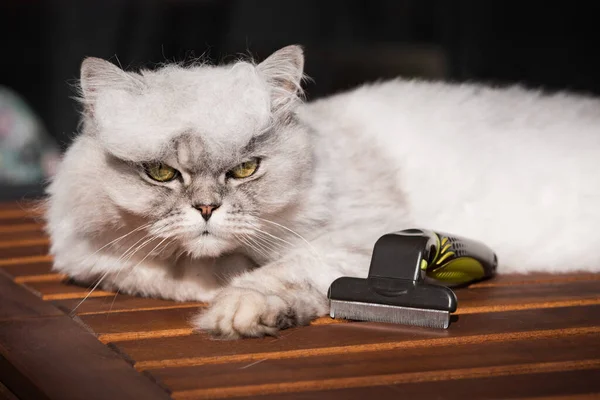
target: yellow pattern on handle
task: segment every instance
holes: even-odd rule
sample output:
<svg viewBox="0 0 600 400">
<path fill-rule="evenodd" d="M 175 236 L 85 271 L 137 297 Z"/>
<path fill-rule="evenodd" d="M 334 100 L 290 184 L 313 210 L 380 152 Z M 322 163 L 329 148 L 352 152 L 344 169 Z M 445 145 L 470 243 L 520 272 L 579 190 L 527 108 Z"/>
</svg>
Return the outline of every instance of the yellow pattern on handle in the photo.
<svg viewBox="0 0 600 400">
<path fill-rule="evenodd" d="M 484 274 L 484 269 L 481 263 L 473 258 L 467 257 L 461 257 L 450 260 L 442 266 L 434 270 L 427 270 L 427 276 L 445 283 L 460 284 L 465 283 L 483 278 Z"/>
<path fill-rule="evenodd" d="M 435 254 L 432 260 L 428 263 L 424 265 L 422 263 L 421 268 L 425 270 L 427 276 L 443 283 L 454 284 L 461 284 L 480 279 L 485 276 L 485 271 L 483 265 L 476 259 L 469 257 L 463 257 L 453 258 L 455 253 L 452 249 L 452 244 L 447 237 L 439 238 L 436 233 L 436 243 Z M 440 266 L 435 269 L 431 268 L 432 265 Z M 426 265 L 426 269 L 422 267 Z"/>
</svg>

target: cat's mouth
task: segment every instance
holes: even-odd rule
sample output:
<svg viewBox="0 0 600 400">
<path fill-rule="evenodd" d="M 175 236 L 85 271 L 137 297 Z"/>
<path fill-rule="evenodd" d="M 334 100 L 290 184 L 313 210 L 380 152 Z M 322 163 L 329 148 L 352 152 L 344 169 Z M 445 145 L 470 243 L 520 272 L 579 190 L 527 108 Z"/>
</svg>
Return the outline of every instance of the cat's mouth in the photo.
<svg viewBox="0 0 600 400">
<path fill-rule="evenodd" d="M 201 236 L 209 236 L 210 234 L 211 233 L 207 230 L 205 230 L 201 232 Z"/>
</svg>

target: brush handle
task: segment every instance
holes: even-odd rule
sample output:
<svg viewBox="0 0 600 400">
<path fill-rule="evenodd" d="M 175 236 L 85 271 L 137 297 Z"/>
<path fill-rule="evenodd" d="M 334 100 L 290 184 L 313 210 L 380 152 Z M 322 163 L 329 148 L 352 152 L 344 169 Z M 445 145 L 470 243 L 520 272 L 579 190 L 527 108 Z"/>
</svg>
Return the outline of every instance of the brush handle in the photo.
<svg viewBox="0 0 600 400">
<path fill-rule="evenodd" d="M 369 279 L 388 278 L 406 280 L 416 282 L 425 281 L 446 286 L 460 286 L 476 281 L 489 278 L 495 275 L 498 261 L 496 255 L 491 248 L 479 241 L 464 237 L 426 229 L 406 229 L 384 235 L 376 242 L 369 272 Z"/>
<path fill-rule="evenodd" d="M 482 242 L 460 236 L 428 230 L 420 230 L 431 239 L 427 257 L 422 261 L 421 269 L 424 273 L 424 279 L 448 286 L 458 286 L 489 278 L 495 275 L 498 262 L 497 257 L 493 250 Z"/>
</svg>

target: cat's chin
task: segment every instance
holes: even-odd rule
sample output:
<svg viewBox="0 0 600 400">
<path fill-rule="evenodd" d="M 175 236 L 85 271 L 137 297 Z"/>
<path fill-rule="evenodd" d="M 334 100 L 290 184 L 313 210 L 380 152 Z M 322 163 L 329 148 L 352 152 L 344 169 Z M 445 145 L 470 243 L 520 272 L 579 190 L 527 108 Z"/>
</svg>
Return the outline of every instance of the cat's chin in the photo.
<svg viewBox="0 0 600 400">
<path fill-rule="evenodd" d="M 232 243 L 229 241 L 211 234 L 203 235 L 187 245 L 188 252 L 192 258 L 208 258 L 219 257 L 224 253 L 233 249 Z"/>
</svg>

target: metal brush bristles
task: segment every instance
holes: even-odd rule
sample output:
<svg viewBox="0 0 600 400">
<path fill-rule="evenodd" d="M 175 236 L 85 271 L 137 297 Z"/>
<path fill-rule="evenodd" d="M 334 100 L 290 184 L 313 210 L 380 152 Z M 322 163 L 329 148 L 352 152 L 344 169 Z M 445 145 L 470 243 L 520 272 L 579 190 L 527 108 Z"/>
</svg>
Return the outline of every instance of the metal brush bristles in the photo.
<svg viewBox="0 0 600 400">
<path fill-rule="evenodd" d="M 404 307 L 376 304 L 334 300 L 330 300 L 330 316 L 333 318 L 340 318 L 352 320 L 393 323 L 433 328 L 446 329 L 449 327 L 450 319 L 450 313 L 445 311 Z"/>
</svg>

